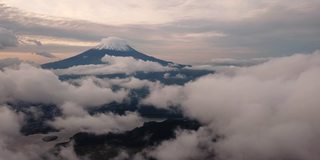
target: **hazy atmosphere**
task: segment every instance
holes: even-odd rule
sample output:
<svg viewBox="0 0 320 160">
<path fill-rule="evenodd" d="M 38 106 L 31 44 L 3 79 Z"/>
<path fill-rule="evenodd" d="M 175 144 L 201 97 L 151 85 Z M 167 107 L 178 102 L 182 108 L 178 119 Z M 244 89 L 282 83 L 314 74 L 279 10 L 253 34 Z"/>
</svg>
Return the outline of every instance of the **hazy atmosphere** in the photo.
<svg viewBox="0 0 320 160">
<path fill-rule="evenodd" d="M 314 0 L 223 0 L 90 0 L 0 0 L 0 160 L 320 160 L 320 154 L 320 37 L 320 0 Z"/>
<path fill-rule="evenodd" d="M 320 32 L 319 10 L 320 5 L 318 0 L 299 1 L 295 0 L 266 1 L 244 0 L 227 0 L 223 1 L 207 0 L 173 0 L 169 1 L 147 0 L 122 0 L 118 1 L 110 0 L 99 0 L 85 1 L 71 0 L 63 1 L 31 0 L 27 3 L 22 0 L 0 0 L 0 11 L 1 57 L 18 57 L 42 63 L 58 58 L 67 57 L 96 45 L 103 38 L 109 36 L 116 36 L 127 40 L 139 50 L 164 59 L 189 64 L 196 63 L 215 58 L 249 58 L 282 56 L 297 53 L 308 53 L 318 49 Z"/>
</svg>

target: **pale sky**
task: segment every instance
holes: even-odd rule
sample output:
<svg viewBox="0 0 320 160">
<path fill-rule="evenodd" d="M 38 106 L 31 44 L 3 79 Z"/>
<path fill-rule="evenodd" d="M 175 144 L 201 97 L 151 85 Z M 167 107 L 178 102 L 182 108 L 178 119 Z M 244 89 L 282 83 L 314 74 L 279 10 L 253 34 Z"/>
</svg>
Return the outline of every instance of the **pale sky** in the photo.
<svg viewBox="0 0 320 160">
<path fill-rule="evenodd" d="M 299 0 L 175 0 L 89 0 L 0 0 L 0 58 L 16 57 L 22 59 L 26 59 L 42 63 L 59 59 L 73 55 L 90 48 L 95 45 L 103 38 L 110 36 L 116 36 L 125 39 L 138 50 L 153 56 L 177 62 L 190 64 L 217 58 L 249 58 L 282 56 L 297 53 L 307 53 L 319 49 L 320 38 L 320 0 L 314 0 L 303 1 Z"/>
</svg>

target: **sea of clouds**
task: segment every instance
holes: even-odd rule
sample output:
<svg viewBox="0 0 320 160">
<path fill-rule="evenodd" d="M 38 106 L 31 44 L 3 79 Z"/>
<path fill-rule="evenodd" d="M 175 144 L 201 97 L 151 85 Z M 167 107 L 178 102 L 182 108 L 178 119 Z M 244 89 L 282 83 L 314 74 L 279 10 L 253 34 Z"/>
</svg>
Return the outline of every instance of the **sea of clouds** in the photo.
<svg viewBox="0 0 320 160">
<path fill-rule="evenodd" d="M 151 104 L 163 108 L 172 105 L 180 105 L 185 115 L 198 120 L 204 124 L 203 130 L 187 133 L 180 134 L 176 140 L 169 141 L 161 145 L 151 153 L 160 160 L 177 159 L 203 159 L 203 155 L 209 155 L 214 154 L 217 159 L 222 160 L 298 160 L 316 160 L 320 158 L 320 128 L 319 123 L 320 105 L 320 83 L 320 52 L 317 51 L 312 54 L 298 54 L 288 57 L 276 58 L 261 64 L 249 67 L 238 68 L 234 70 L 232 74 L 224 74 L 223 72 L 213 75 L 206 76 L 182 86 L 161 86 L 153 90 L 151 94 L 142 103 Z M 187 157 L 183 153 L 183 149 L 192 150 L 193 154 Z M 209 147 L 200 147 L 203 142 L 203 138 L 206 138 L 205 143 L 209 143 Z M 215 137 L 221 137 L 214 143 L 209 142 Z M 172 144 L 175 149 L 169 148 Z"/>
<path fill-rule="evenodd" d="M 63 114 L 48 123 L 67 132 L 84 131 L 97 133 L 118 132 L 129 130 L 142 125 L 143 119 L 137 113 L 129 112 L 124 115 L 118 115 L 109 113 L 92 115 L 85 109 L 113 102 L 123 102 L 132 88 L 150 87 L 150 94 L 139 103 L 151 105 L 161 108 L 167 108 L 171 106 L 179 106 L 185 116 L 200 121 L 203 125 L 199 130 L 195 131 L 176 130 L 177 138 L 164 142 L 157 146 L 149 148 L 129 159 L 143 159 L 147 157 L 153 157 L 162 160 L 212 159 L 227 160 L 318 160 L 320 156 L 320 117 L 320 83 L 320 51 L 309 54 L 297 54 L 286 57 L 274 58 L 248 66 L 234 67 L 219 71 L 218 73 L 205 76 L 181 86 L 177 85 L 165 85 L 158 82 L 152 82 L 131 77 L 122 79 L 101 79 L 93 76 L 72 81 L 61 81 L 57 75 L 56 71 L 45 70 L 33 65 L 24 63 L 2 68 L 0 74 L 0 160 L 32 160 L 41 159 L 48 149 L 48 144 L 41 144 L 37 140 L 28 140 L 32 142 L 27 144 L 28 138 L 20 133 L 20 129 L 24 122 L 24 114 L 13 110 L 7 102 L 23 101 L 32 103 L 55 104 L 61 109 Z M 132 68 L 127 72 L 143 71 L 144 65 L 149 66 L 145 72 L 159 70 L 159 66 L 142 62 L 137 63 L 130 59 L 125 59 L 127 63 L 122 63 L 112 57 L 104 57 L 110 63 L 103 66 L 99 65 L 98 68 L 115 65 L 119 67 L 89 73 L 111 72 L 115 73 Z M 78 159 L 74 154 L 71 147 L 61 151 L 61 156 L 67 159 Z M 124 152 L 116 159 L 128 159 L 128 155 Z M 122 87 L 118 90 L 111 89 L 114 84 Z M 73 74 L 77 69 L 72 69 Z"/>
</svg>

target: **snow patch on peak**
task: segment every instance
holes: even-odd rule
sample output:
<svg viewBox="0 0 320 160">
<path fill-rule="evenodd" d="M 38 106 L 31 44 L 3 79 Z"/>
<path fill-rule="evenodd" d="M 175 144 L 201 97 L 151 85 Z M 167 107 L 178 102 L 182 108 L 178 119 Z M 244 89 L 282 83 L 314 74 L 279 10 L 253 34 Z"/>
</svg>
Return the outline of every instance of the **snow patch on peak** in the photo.
<svg viewBox="0 0 320 160">
<path fill-rule="evenodd" d="M 106 38 L 103 38 L 100 43 L 100 44 L 95 47 L 95 49 L 101 49 L 99 50 L 106 49 L 120 51 L 127 51 L 132 49 L 125 40 L 117 37 L 110 37 Z"/>
</svg>

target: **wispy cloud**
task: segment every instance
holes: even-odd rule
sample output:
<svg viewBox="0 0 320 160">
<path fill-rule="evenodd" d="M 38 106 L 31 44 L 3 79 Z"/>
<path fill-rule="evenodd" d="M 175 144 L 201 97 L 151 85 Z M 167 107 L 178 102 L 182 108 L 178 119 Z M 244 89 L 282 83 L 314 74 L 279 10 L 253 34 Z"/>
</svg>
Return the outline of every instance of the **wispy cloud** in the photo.
<svg viewBox="0 0 320 160">
<path fill-rule="evenodd" d="M 51 53 L 43 51 L 44 52 L 34 52 L 34 54 L 48 58 L 56 58 L 56 56 Z"/>
<path fill-rule="evenodd" d="M 67 18 L 57 18 L 52 16 L 27 12 L 30 5 L 24 5 L 19 1 L 13 1 L 0 5 L 0 19 L 1 27 L 5 28 L 19 37 L 35 40 L 44 45 L 29 47 L 40 43 L 27 44 L 14 48 L 7 48 L 5 51 L 36 52 L 35 47 L 41 47 L 43 51 L 54 53 L 74 52 L 74 54 L 89 48 L 101 39 L 110 36 L 117 36 L 126 39 L 139 49 L 159 57 L 185 63 L 192 63 L 214 58 L 225 58 L 270 57 L 287 55 L 299 52 L 307 52 L 317 49 L 319 42 L 319 29 L 320 25 L 318 20 L 320 4 L 315 0 L 306 2 L 290 1 L 263 1 L 259 2 L 251 1 L 203 1 L 199 3 L 193 0 L 169 2 L 147 1 L 142 0 L 140 4 L 128 1 L 114 5 L 97 0 L 92 4 L 101 7 L 89 7 L 88 2 L 76 3 L 70 1 L 63 5 L 64 11 L 72 13 L 74 10 L 67 9 L 76 4 L 83 8 L 81 17 L 86 17 L 86 13 L 93 14 L 102 21 L 90 22 L 86 20 L 74 20 L 81 19 L 76 16 Z M 127 9 L 128 13 L 138 10 L 148 16 L 148 22 L 158 18 L 156 14 L 164 15 L 165 19 L 155 23 L 136 22 L 124 19 L 121 20 L 121 14 L 105 13 L 106 9 L 106 3 L 110 7 Z M 37 3 L 44 8 L 51 3 L 48 11 L 55 9 L 52 13 L 60 11 L 60 2 L 42 1 Z M 102 15 L 117 17 L 125 24 L 108 23 L 103 20 L 110 20 Z M 94 12 L 86 12 L 86 8 L 95 8 Z M 12 7 L 8 7 L 8 4 L 22 8 L 26 11 Z M 134 14 L 125 16 L 135 19 Z M 63 13 L 56 16 L 69 17 Z M 153 14 L 147 14 L 151 8 Z M 100 15 L 96 12 L 105 12 Z M 148 8 L 147 11 L 140 8 Z M 42 11 L 34 11 L 40 13 Z"/>
<path fill-rule="evenodd" d="M 0 27 L 0 49 L 3 49 L 7 47 L 14 47 L 18 45 L 18 41 L 17 38 L 14 33 L 9 30 L 5 29 L 6 28 L 1 28 L 1 25 Z"/>
</svg>

